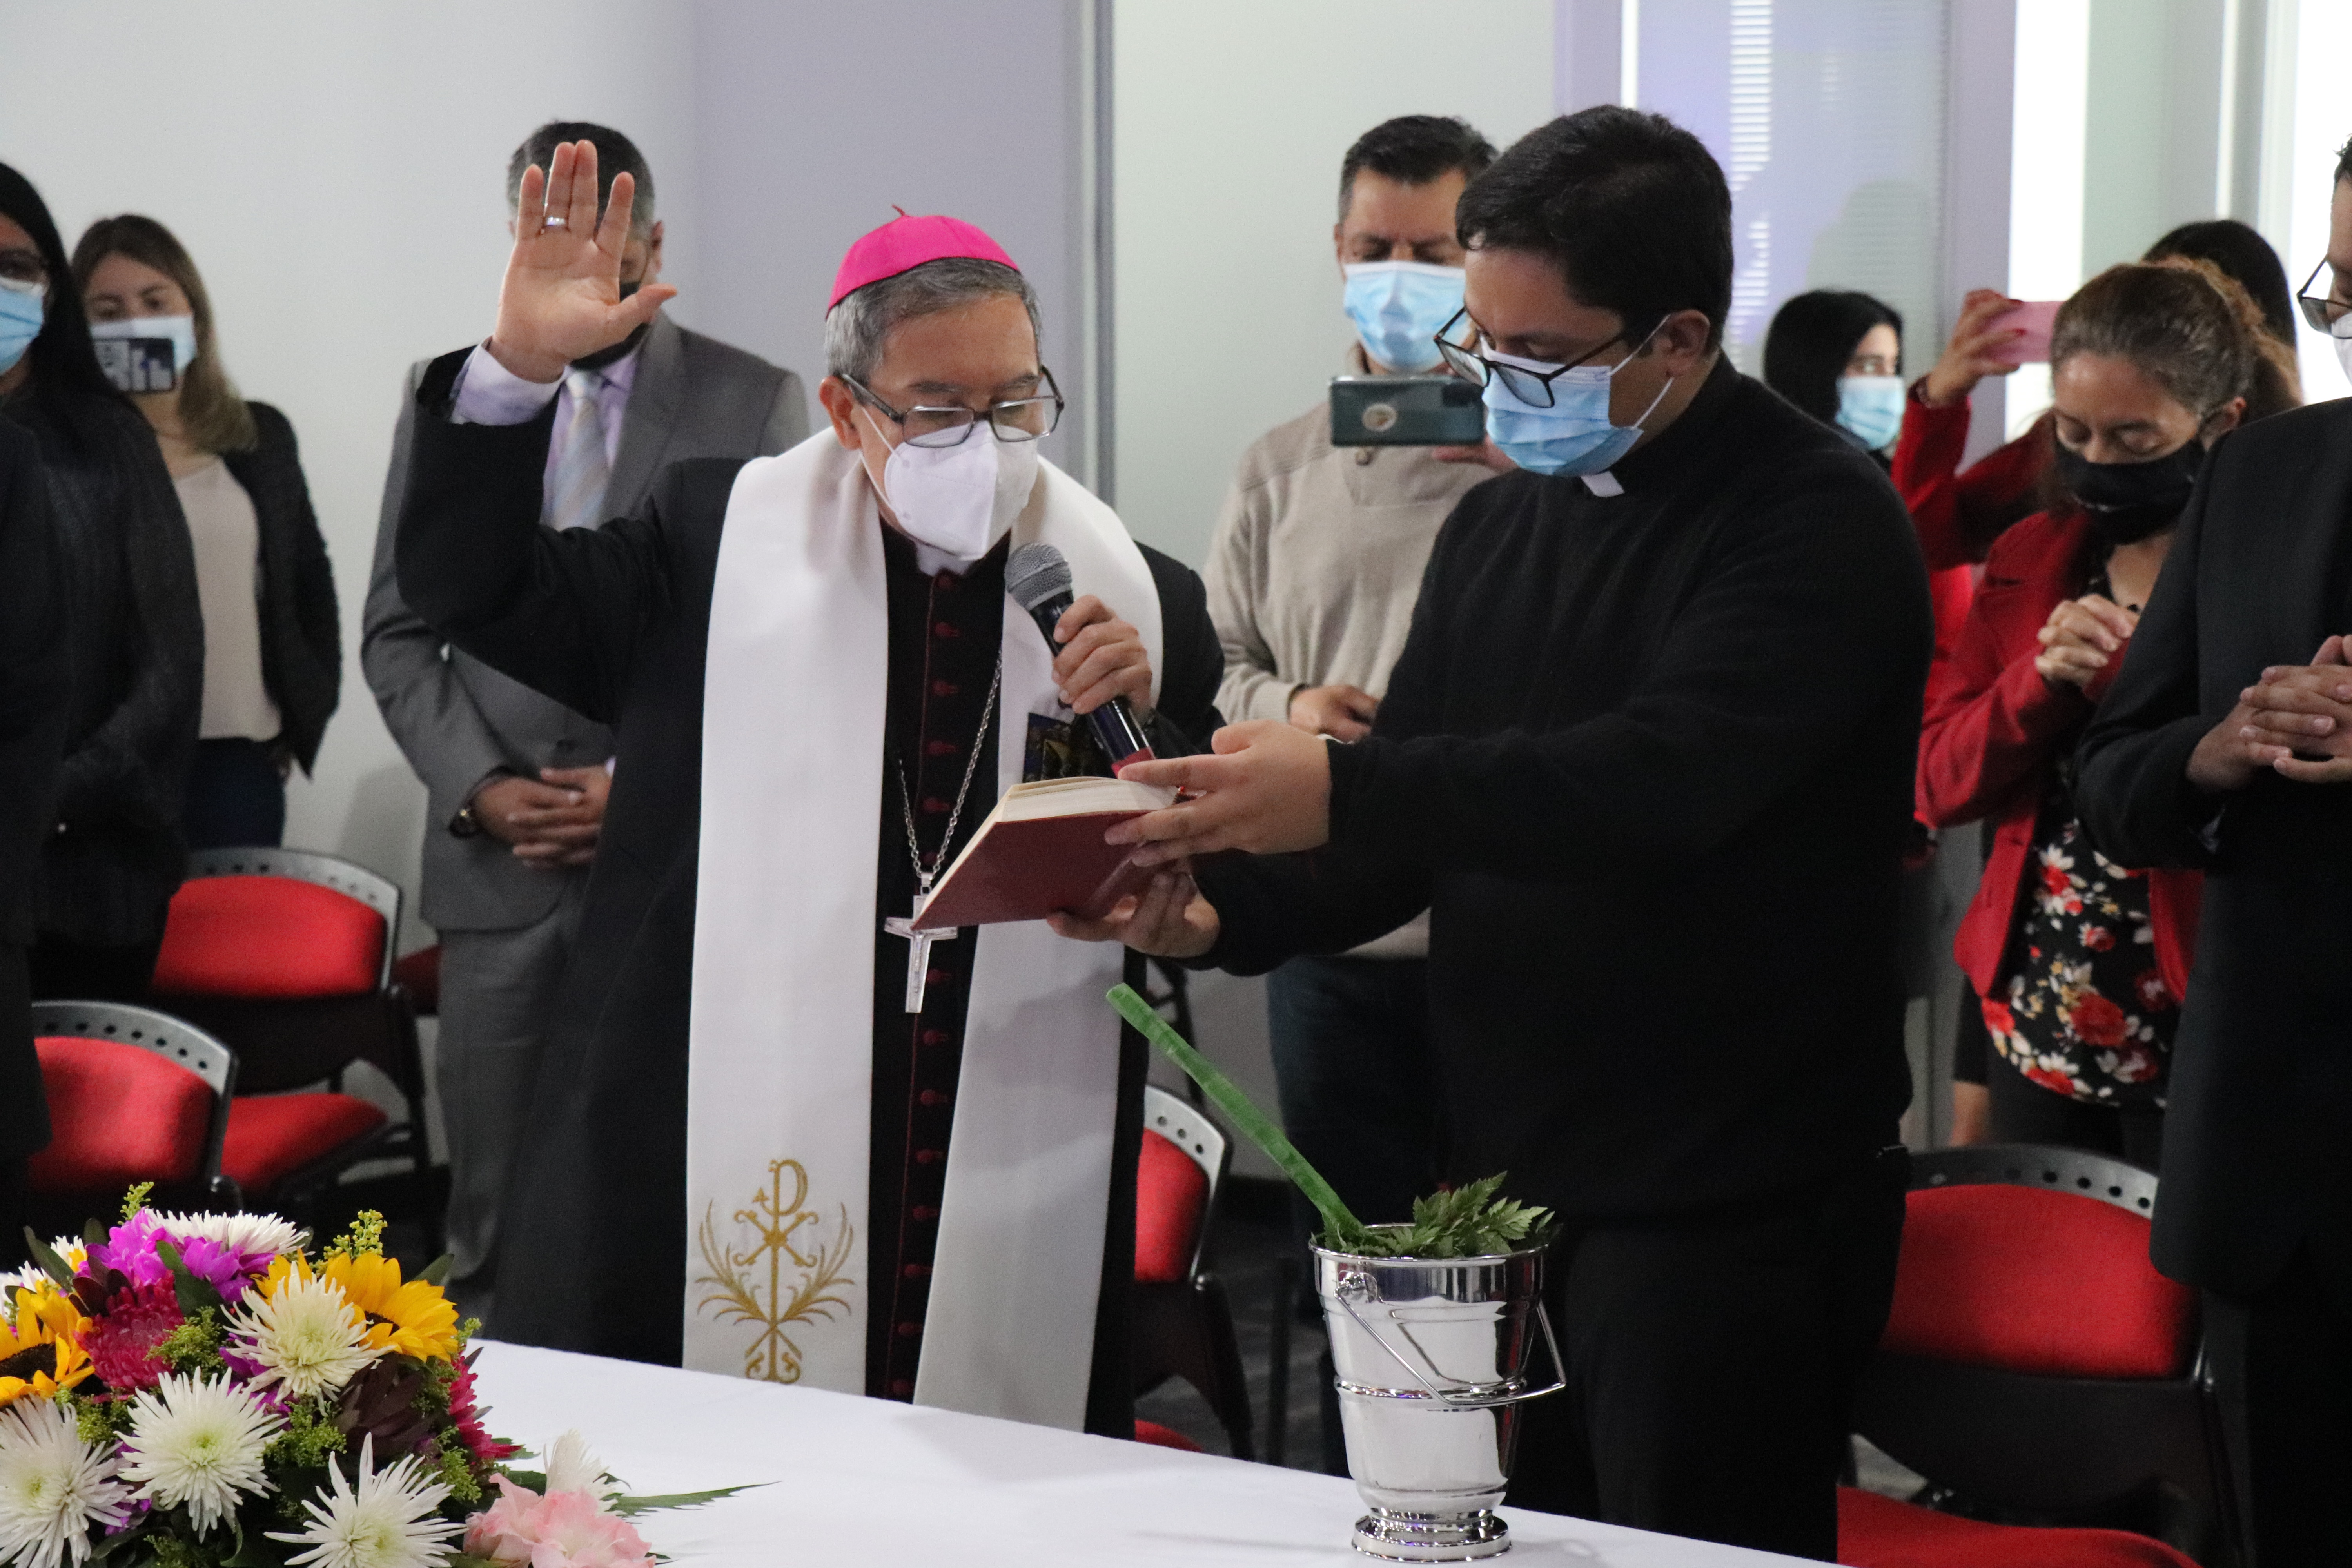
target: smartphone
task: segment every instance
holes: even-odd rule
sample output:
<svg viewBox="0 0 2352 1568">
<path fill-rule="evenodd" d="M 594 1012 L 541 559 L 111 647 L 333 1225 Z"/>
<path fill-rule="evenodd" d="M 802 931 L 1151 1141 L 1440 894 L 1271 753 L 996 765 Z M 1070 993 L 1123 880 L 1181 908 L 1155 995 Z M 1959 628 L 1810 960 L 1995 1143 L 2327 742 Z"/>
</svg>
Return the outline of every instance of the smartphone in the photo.
<svg viewBox="0 0 2352 1568">
<path fill-rule="evenodd" d="M 1485 409 L 1480 387 L 1450 374 L 1398 376 L 1338 376 L 1330 382 L 1329 395 L 1331 441 L 1338 447 L 1410 446 L 1472 446 L 1485 438 Z"/>
<path fill-rule="evenodd" d="M 2022 302 L 1987 322 L 1987 331 L 2022 329 L 2026 335 L 1995 351 L 1996 356 L 2014 364 L 2049 362 L 2052 330 L 2062 302 L 2058 301 Z"/>
</svg>

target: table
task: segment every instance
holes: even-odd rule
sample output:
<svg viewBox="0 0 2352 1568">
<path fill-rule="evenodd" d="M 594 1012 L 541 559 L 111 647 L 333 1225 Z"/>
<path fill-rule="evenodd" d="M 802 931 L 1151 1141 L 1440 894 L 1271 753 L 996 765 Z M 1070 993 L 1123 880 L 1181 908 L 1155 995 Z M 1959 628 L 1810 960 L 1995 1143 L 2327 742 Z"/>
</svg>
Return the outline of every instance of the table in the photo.
<svg viewBox="0 0 2352 1568">
<path fill-rule="evenodd" d="M 685 1564 L 1068 1568 L 1184 1564 L 1188 1568 L 1306 1568 L 1314 1563 L 1370 1565 L 1347 1544 L 1362 1505 L 1347 1479 L 877 1400 L 487 1342 L 478 1366 L 492 1431 L 540 1452 L 565 1429 L 580 1428 L 593 1453 L 635 1492 L 667 1493 L 743 1483 L 771 1483 L 701 1510 L 646 1514 L 638 1523 L 654 1547 Z M 1508 1568 L 1757 1568 L 1791 1559 L 1514 1509 Z"/>
</svg>

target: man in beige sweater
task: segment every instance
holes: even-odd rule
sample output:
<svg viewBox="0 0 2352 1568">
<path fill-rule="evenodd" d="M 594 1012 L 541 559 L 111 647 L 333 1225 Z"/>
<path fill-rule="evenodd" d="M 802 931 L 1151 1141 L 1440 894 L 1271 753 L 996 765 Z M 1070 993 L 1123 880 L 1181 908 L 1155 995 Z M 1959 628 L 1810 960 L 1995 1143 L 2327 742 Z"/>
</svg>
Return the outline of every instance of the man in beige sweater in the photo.
<svg viewBox="0 0 2352 1568">
<path fill-rule="evenodd" d="M 1226 665 L 1217 703 L 1228 720 L 1281 720 L 1346 742 L 1366 734 L 1407 632 L 1432 542 L 1459 497 L 1507 462 L 1491 448 L 1334 447 L 1323 402 L 1257 439 L 1243 455 L 1203 574 Z M 1366 1222 L 1402 1221 L 1435 1178 L 1437 1118 L 1426 1035 L 1426 916 L 1343 956 L 1294 958 L 1268 976 L 1269 1023 L 1283 1117 L 1289 1136 Z M 1433 336 L 1460 307 L 1463 251 L 1454 233 L 1454 205 L 1466 183 L 1495 158 L 1493 146 L 1461 120 L 1413 115 L 1385 121 L 1358 139 L 1342 163 L 1335 247 L 1359 342 L 1349 357 L 1354 374 L 1427 374 L 1439 364 Z"/>
</svg>

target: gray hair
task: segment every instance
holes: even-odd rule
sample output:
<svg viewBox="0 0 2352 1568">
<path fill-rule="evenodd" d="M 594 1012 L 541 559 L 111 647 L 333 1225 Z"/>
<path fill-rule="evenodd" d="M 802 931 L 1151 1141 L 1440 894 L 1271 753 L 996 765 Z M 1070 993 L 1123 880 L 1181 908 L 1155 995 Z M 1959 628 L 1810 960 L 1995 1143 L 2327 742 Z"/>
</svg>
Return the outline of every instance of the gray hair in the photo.
<svg viewBox="0 0 2352 1568">
<path fill-rule="evenodd" d="M 888 332 L 905 321 L 990 298 L 1014 297 L 1024 305 L 1034 331 L 1042 339 L 1039 305 L 1034 291 L 1024 275 L 1004 264 L 975 258 L 949 258 L 927 262 L 897 275 L 858 288 L 834 306 L 825 318 L 825 353 L 828 374 L 868 384 L 878 365 Z"/>
</svg>

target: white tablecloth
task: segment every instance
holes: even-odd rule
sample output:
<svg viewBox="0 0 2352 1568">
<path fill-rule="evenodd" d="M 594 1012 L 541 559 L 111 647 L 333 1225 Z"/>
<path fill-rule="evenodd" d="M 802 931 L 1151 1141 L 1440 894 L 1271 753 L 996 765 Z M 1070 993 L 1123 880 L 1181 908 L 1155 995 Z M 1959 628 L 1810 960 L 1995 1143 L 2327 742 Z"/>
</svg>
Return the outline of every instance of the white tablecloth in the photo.
<svg viewBox="0 0 2352 1568">
<path fill-rule="evenodd" d="M 638 1524 L 656 1549 L 691 1564 L 919 1565 L 923 1568 L 1106 1568 L 1132 1563 L 1200 1568 L 1368 1564 L 1348 1543 L 1362 1505 L 1347 1479 L 841 1394 L 504 1344 L 485 1343 L 478 1373 L 493 1431 L 541 1452 L 563 1430 L 578 1427 L 607 1467 L 635 1492 L 667 1493 L 744 1483 L 771 1483 L 703 1509 L 642 1515 Z M 1523 1510 L 1507 1510 L 1516 1547 L 1502 1562 L 1513 1568 L 1755 1568 L 1794 1560 Z"/>
</svg>

